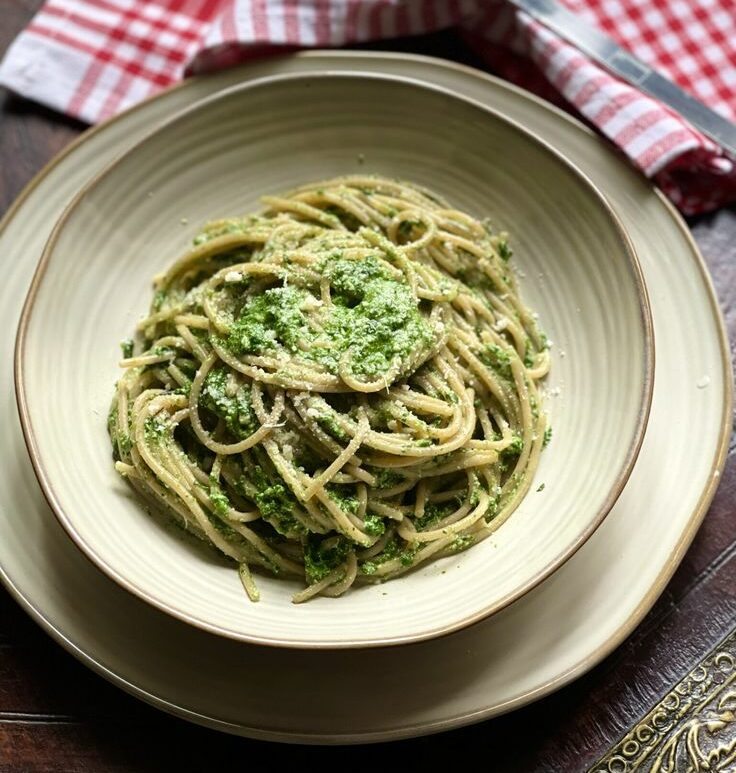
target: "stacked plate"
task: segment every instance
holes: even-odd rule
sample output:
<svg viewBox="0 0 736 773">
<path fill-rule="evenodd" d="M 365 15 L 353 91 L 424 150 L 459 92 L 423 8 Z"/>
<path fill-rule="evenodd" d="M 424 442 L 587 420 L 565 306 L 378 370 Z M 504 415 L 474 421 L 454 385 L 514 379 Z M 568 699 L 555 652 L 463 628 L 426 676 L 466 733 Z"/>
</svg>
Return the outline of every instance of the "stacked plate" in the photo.
<svg viewBox="0 0 736 773">
<path fill-rule="evenodd" d="M 92 668 L 130 692 L 178 716 L 242 735 L 294 741 L 353 742 L 406 737 L 458 726 L 510 710 L 558 688 L 597 663 L 633 629 L 661 592 L 697 529 L 714 492 L 726 449 L 731 397 L 727 347 L 719 312 L 703 263 L 684 225 L 669 204 L 586 128 L 543 102 L 486 75 L 439 60 L 385 54 L 317 52 L 274 60 L 184 83 L 81 137 L 37 177 L 5 218 L 0 237 L 9 265 L 0 307 L 6 316 L 5 359 L 9 363 L 23 300 L 30 289 L 18 339 L 16 381 L 31 465 L 14 404 L 7 400 L 2 445 L 10 475 L 0 506 L 0 565 L 6 586 L 49 633 Z M 481 217 L 487 210 L 517 238 L 523 292 L 555 340 L 547 403 L 556 434 L 531 490 L 515 515 L 482 545 L 385 585 L 363 586 L 340 599 L 319 598 L 295 609 L 286 582 L 261 579 L 263 601 L 249 606 L 233 571 L 199 557 L 148 519 L 114 479 L 104 447 L 106 405 L 112 381 L 112 347 L 147 307 L 145 277 L 160 271 L 204 219 L 255 209 L 258 196 L 336 174 L 373 174 L 414 179 Z M 32 282 L 34 258 L 44 257 Z"/>
</svg>

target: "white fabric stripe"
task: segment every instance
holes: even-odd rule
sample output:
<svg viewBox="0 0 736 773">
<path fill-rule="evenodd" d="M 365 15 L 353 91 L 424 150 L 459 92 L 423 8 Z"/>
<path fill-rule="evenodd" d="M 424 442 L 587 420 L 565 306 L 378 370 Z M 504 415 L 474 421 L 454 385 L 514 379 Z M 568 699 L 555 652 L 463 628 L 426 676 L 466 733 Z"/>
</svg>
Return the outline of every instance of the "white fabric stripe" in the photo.
<svg viewBox="0 0 736 773">
<path fill-rule="evenodd" d="M 702 146 L 694 137 L 690 137 L 672 146 L 672 148 L 654 158 L 652 162 L 647 165 L 641 165 L 645 174 L 650 177 L 657 174 L 664 169 L 682 154 Z M 662 141 L 661 137 L 654 142 Z M 650 148 L 644 148 L 645 151 Z"/>
<path fill-rule="evenodd" d="M 150 92 L 151 86 L 150 82 L 148 80 L 137 77 L 135 77 L 129 87 L 124 102 L 125 106 L 129 106 L 138 103 L 147 97 Z"/>
<path fill-rule="evenodd" d="M 31 32 L 24 32 L 12 42 L 0 64 L 0 84 L 51 108 L 63 111 L 67 106 L 71 95 L 76 92 L 91 61 L 90 56 L 56 41 L 38 36 Z"/>
<path fill-rule="evenodd" d="M 60 34 L 77 38 L 87 45 L 98 47 L 102 46 L 107 39 L 108 32 L 100 32 L 87 29 L 74 24 L 67 18 L 63 18 L 52 15 L 45 15 L 39 21 L 43 27 Z"/>
<path fill-rule="evenodd" d="M 84 102 L 83 109 L 91 114 L 95 123 L 105 118 L 104 111 L 107 102 L 112 95 L 125 94 L 127 89 L 123 90 L 122 82 L 126 75 L 125 71 L 112 67 L 102 67 L 95 79 L 92 87 Z M 121 99 L 118 104 L 125 105 L 125 100 Z"/>
<path fill-rule="evenodd" d="M 138 9 L 139 4 L 138 0 L 107 0 L 108 3 L 122 10 L 128 11 L 134 8 Z"/>
<path fill-rule="evenodd" d="M 576 67 L 572 75 L 569 79 L 564 90 L 565 95 L 573 104 L 578 105 L 578 97 L 583 88 L 592 81 L 595 76 L 582 64 Z"/>
<path fill-rule="evenodd" d="M 636 123 L 637 119 L 649 112 L 654 108 L 661 109 L 649 99 L 644 97 L 639 97 L 633 101 L 618 110 L 607 120 L 600 124 L 600 129 L 610 136 L 614 136 L 627 127 Z M 679 123 L 677 128 L 682 128 Z"/>
<path fill-rule="evenodd" d="M 549 59 L 547 67 L 545 67 L 545 74 L 550 82 L 554 83 L 563 70 L 579 55 L 576 50 L 567 47 L 557 50 Z"/>
<path fill-rule="evenodd" d="M 305 46 L 315 45 L 316 41 L 315 25 L 316 15 L 313 3 L 299 3 L 297 10 L 297 14 L 300 43 Z"/>
<path fill-rule="evenodd" d="M 576 106 L 582 113 L 588 117 L 596 116 L 601 111 L 612 102 L 622 96 L 631 92 L 631 88 L 617 81 L 612 81 L 602 86 L 592 94 L 590 98 L 583 104 L 576 102 Z"/>
<path fill-rule="evenodd" d="M 251 3 L 242 3 L 238 2 L 235 6 L 235 13 L 234 17 L 237 34 L 239 39 L 247 42 L 254 41 L 255 33 L 253 26 Z M 225 38 L 222 26 L 220 26 L 219 32 L 220 34 L 218 42 L 222 42 Z"/>
<path fill-rule="evenodd" d="M 284 0 L 269 0 L 268 6 L 269 26 L 269 37 L 271 43 L 278 44 L 283 44 L 286 40 L 285 17 L 285 4 Z"/>
<path fill-rule="evenodd" d="M 624 147 L 627 153 L 636 158 L 641 157 L 654 143 L 662 140 L 666 135 L 675 133 L 681 131 L 684 127 L 682 122 L 667 114 L 662 111 L 662 117 L 642 132 L 636 137 L 625 144 Z"/>
<path fill-rule="evenodd" d="M 92 21 L 110 27 L 120 24 L 122 17 L 120 12 L 100 8 L 84 2 L 79 2 L 76 0 L 69 0 L 63 3 L 57 0 L 49 3 L 49 7 L 64 14 L 65 23 L 79 27 L 78 22 L 71 18 L 71 13 Z"/>
<path fill-rule="evenodd" d="M 336 46 L 346 43 L 346 23 L 349 4 L 346 0 L 330 0 L 330 39 L 331 45 Z"/>
<path fill-rule="evenodd" d="M 379 0 L 373 0 L 373 2 L 366 0 L 360 4 L 356 18 L 356 41 L 360 42 L 368 40 L 370 33 L 370 27 L 369 20 L 373 7 L 381 1 Z"/>
<path fill-rule="evenodd" d="M 201 51 L 197 52 L 197 57 L 203 51 L 216 47 L 222 43 L 221 18 L 218 18 L 210 25 L 204 39 Z"/>
<path fill-rule="evenodd" d="M 174 11 L 154 3 L 146 3 L 135 2 L 134 5 L 137 15 L 142 16 L 150 21 L 161 22 L 180 31 L 188 31 L 199 30 L 203 24 L 194 18 L 176 11 Z"/>
</svg>

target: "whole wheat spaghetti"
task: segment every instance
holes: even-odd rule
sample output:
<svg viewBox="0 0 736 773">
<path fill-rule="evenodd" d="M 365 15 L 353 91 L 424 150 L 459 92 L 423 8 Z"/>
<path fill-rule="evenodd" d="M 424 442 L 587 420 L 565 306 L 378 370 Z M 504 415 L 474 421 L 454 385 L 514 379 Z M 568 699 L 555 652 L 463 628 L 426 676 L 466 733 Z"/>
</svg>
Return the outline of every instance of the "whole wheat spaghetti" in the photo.
<svg viewBox="0 0 736 773">
<path fill-rule="evenodd" d="M 550 365 L 546 339 L 518 295 L 507 237 L 416 185 L 368 176 L 340 178 L 304 186 L 280 197 L 264 197 L 264 214 L 210 222 L 195 239 L 193 248 L 156 279 L 153 305 L 126 352 L 109 419 L 117 470 L 151 502 L 238 563 L 241 580 L 251 600 L 260 597 L 250 567 L 305 582 L 293 601 L 342 594 L 355 583 L 391 579 L 430 559 L 466 549 L 488 536 L 508 518 L 528 489 L 548 432 L 537 386 Z"/>
</svg>

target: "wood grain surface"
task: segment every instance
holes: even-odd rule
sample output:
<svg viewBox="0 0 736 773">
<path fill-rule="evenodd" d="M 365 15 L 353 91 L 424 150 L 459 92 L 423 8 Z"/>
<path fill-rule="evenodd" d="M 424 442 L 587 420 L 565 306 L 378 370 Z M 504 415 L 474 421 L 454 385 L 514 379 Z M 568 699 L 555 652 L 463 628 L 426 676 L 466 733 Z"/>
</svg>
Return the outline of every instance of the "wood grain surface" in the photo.
<svg viewBox="0 0 736 773">
<path fill-rule="evenodd" d="M 290 763 L 308 769 L 313 765 L 363 769 L 383 767 L 393 749 L 410 752 L 418 763 L 431 755 L 450 753 L 460 760 L 479 754 L 485 769 L 495 772 L 575 773 L 595 766 L 649 711 L 698 665 L 736 627 L 736 451 L 732 442 L 722 483 L 704 523 L 678 571 L 657 604 L 631 637 L 600 665 L 568 687 L 531 706 L 495 720 L 437 736 L 379 746 L 323 748 L 284 746 L 230 737 L 171 718 L 125 695 L 78 663 L 32 623 L 5 591 L 0 589 L 0 771 L 196 771 L 248 765 L 254 754 L 267 753 L 271 768 Z M 83 129 L 81 125 L 0 91 L 0 214 L 6 210 L 25 183 L 57 152 Z M 712 273 L 732 341 L 736 340 L 736 210 L 730 209 L 692 221 L 691 228 Z M 40 0 L 0 0 L 0 53 L 40 6 Z M 401 41 L 383 47 L 457 57 L 458 43 L 449 33 L 415 41 Z M 734 741 L 736 734 L 732 727 L 721 729 Z"/>
</svg>

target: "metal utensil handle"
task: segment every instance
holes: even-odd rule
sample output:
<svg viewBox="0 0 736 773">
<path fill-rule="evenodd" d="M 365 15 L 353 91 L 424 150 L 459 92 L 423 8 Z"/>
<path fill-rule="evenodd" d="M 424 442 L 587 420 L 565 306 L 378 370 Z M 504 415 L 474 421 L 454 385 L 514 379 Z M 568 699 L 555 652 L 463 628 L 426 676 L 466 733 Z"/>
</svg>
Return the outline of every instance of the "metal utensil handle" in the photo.
<svg viewBox="0 0 736 773">
<path fill-rule="evenodd" d="M 607 35 L 584 22 L 576 15 L 552 0 L 509 0 L 513 5 L 524 11 L 622 79 L 667 105 L 730 153 L 736 157 L 736 125 L 715 112 L 645 64 L 617 44 Z"/>
</svg>

